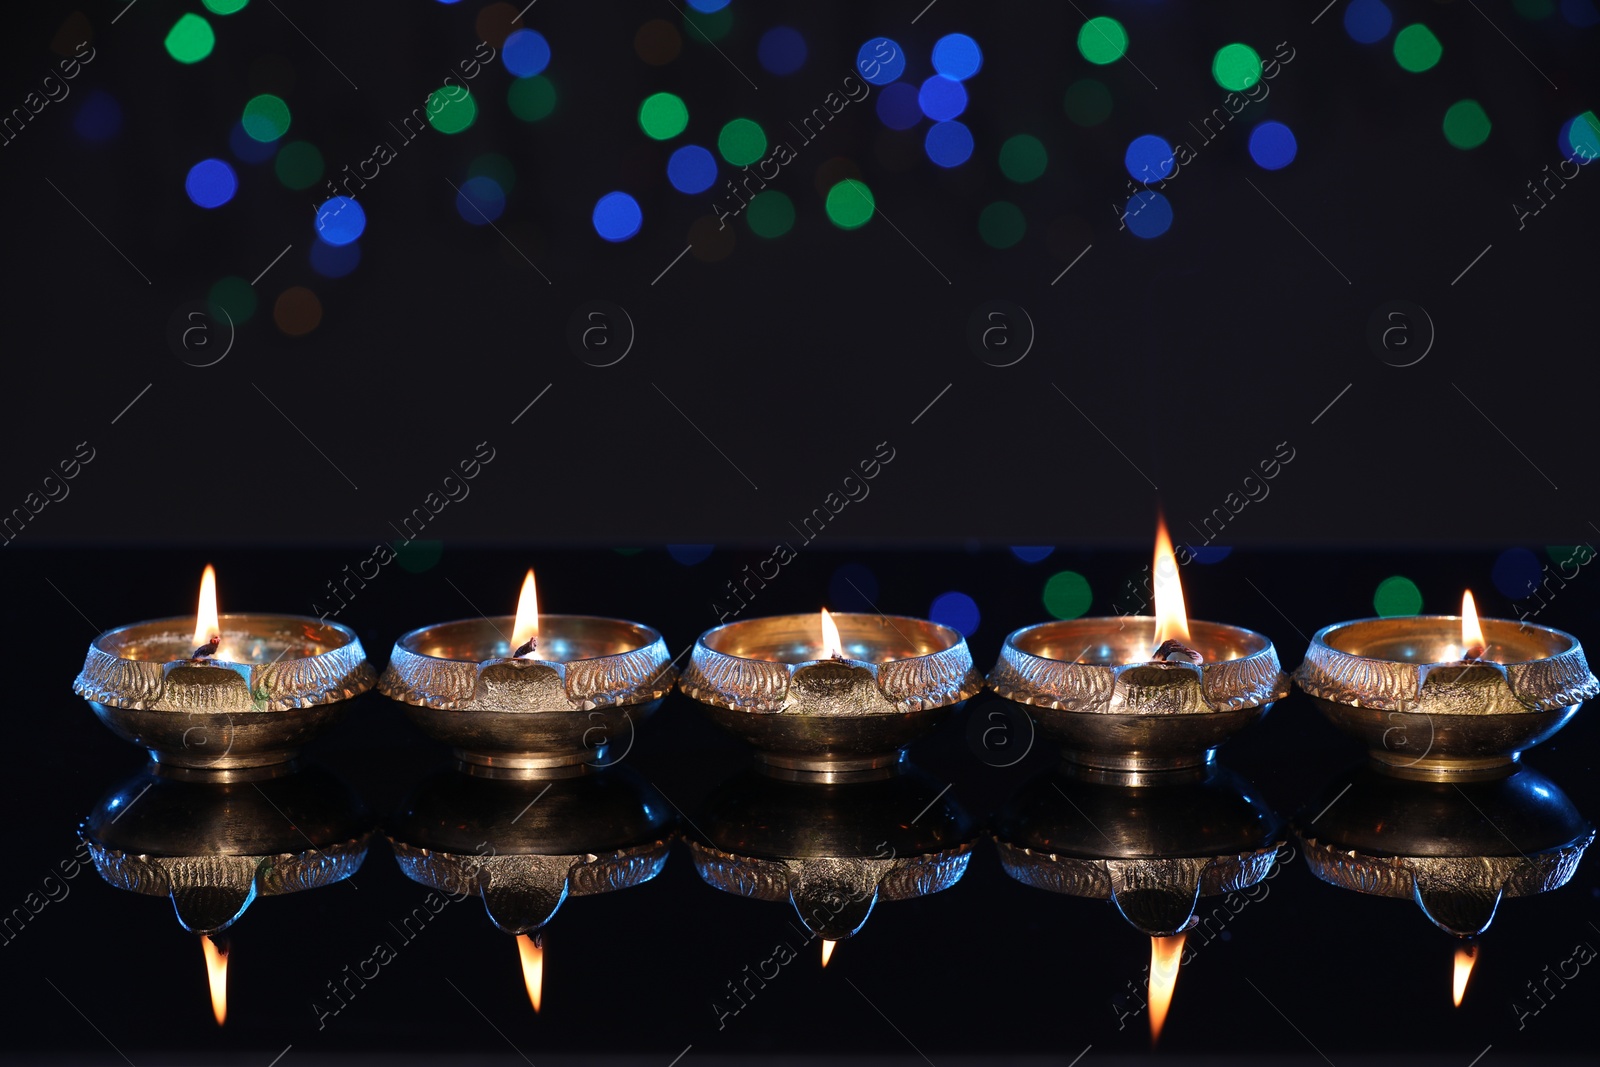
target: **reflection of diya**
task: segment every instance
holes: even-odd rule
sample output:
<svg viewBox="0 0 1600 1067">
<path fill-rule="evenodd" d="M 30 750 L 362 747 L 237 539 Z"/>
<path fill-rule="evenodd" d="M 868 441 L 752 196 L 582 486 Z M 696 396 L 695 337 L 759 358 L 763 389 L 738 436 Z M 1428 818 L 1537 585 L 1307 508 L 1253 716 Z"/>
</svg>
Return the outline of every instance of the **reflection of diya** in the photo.
<svg viewBox="0 0 1600 1067">
<path fill-rule="evenodd" d="M 101 878 L 119 889 L 170 899 L 182 928 L 201 935 L 211 977 L 213 1005 L 219 1025 L 225 1016 L 227 947 L 220 935 L 234 925 L 256 899 L 320 888 L 351 877 L 365 860 L 373 820 L 358 797 L 332 774 L 316 768 L 295 772 L 282 765 L 236 772 L 220 783 L 204 772 L 162 767 L 139 774 L 116 787 L 85 820 L 80 829 Z"/>
<path fill-rule="evenodd" d="M 669 802 L 642 778 L 624 766 L 545 781 L 503 777 L 469 764 L 467 772 L 447 771 L 428 778 L 415 788 L 389 827 L 390 841 L 402 871 L 414 881 L 454 897 L 479 896 L 494 927 L 517 938 L 530 998 L 536 1011 L 541 1005 L 543 966 L 542 931 L 569 897 L 599 895 L 643 884 L 662 871 L 675 833 Z"/>
<path fill-rule="evenodd" d="M 719 890 L 761 900 L 790 903 L 812 937 L 822 937 L 824 966 L 836 942 L 858 933 L 877 904 L 924 896 L 953 886 L 967 870 L 974 836 L 971 820 L 948 795 L 948 787 L 903 764 L 865 780 L 826 783 L 794 780 L 756 771 L 745 772 L 721 786 L 708 801 L 695 826 L 706 838 L 688 840 L 701 879 Z"/>
<path fill-rule="evenodd" d="M 1210 762 L 1223 741 L 1263 716 L 1290 688 L 1269 638 L 1241 627 L 1187 619 L 1172 543 L 1163 523 L 1158 530 L 1154 567 L 1155 616 L 1094 617 L 1042 623 L 1009 634 L 987 684 L 1000 696 L 1025 706 L 1043 734 L 1059 742 L 1068 762 L 1130 772 L 1190 768 Z"/>
<path fill-rule="evenodd" d="M 1006 806 L 996 820 L 995 839 L 1003 867 L 1018 882 L 1061 894 L 1111 901 L 1127 921 L 1152 938 L 1150 997 L 1152 1036 L 1158 1036 L 1169 1004 L 1187 932 L 1199 926 L 1209 942 L 1234 914 L 1227 907 L 1213 907 L 1202 917 L 1201 899 L 1247 890 L 1271 875 L 1282 840 L 1276 815 L 1251 796 L 1248 782 L 1219 765 L 1150 774 L 1100 770 L 1070 764 L 1035 779 Z"/>
<path fill-rule="evenodd" d="M 1365 742 L 1371 757 L 1392 772 L 1420 778 L 1455 779 L 1499 775 L 1525 751 L 1549 738 L 1570 720 L 1583 701 L 1600 694 L 1600 683 L 1590 671 L 1578 640 L 1563 631 L 1511 619 L 1478 618 L 1470 592 L 1466 593 L 1461 616 L 1407 616 L 1358 620 L 1327 626 L 1315 634 L 1294 680 L 1331 722 Z"/>
</svg>

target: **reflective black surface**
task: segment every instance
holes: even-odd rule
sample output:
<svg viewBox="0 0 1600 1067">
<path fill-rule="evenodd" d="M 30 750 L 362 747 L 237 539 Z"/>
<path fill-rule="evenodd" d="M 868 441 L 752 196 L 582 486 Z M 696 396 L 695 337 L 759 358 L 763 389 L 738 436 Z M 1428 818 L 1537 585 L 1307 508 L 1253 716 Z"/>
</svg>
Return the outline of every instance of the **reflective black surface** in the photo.
<svg viewBox="0 0 1600 1067">
<path fill-rule="evenodd" d="M 1141 994 L 1151 943 L 1107 902 L 1039 891 L 1005 877 L 990 837 L 998 812 L 1056 766 L 1055 754 L 1009 706 L 985 696 L 909 753 L 920 783 L 900 807 L 863 804 L 852 816 L 883 827 L 849 827 L 820 802 L 811 826 L 791 784 L 752 783 L 750 754 L 677 693 L 631 738 L 613 738 L 611 771 L 550 788 L 467 779 L 383 697 L 369 693 L 307 754 L 304 773 L 348 782 L 389 836 L 468 853 L 492 836 L 535 852 L 615 850 L 653 835 L 789 844 L 909 842 L 938 818 L 977 841 L 965 874 L 945 889 L 879 906 L 822 970 L 818 945 L 790 908 L 715 890 L 699 878 L 681 839 L 658 875 L 617 893 L 570 894 L 544 926 L 544 1003 L 538 1016 L 529 1005 L 514 940 L 492 924 L 477 896 L 443 894 L 405 877 L 382 833 L 354 877 L 313 891 L 258 897 L 232 926 L 227 1026 L 213 1022 L 201 952 L 165 899 L 113 889 L 88 864 L 77 829 L 113 789 L 126 796 L 120 817 L 102 809 L 96 825 L 113 832 L 157 818 L 198 822 L 184 805 L 155 810 L 170 787 L 129 793 L 145 754 L 108 733 L 68 687 L 98 629 L 189 610 L 201 565 L 216 562 L 225 610 L 299 611 L 359 551 L 19 552 L 4 557 L 9 747 L 0 954 L 11 995 L 7 1050 L 19 1062 L 272 1062 L 333 1062 L 363 1054 L 462 1062 L 523 1054 L 539 1065 L 618 1053 L 663 1066 L 674 1058 L 839 1055 L 940 1064 L 1018 1054 L 1057 1064 L 1150 1052 Z M 1600 881 L 1588 856 L 1564 889 L 1501 901 L 1461 1009 L 1450 1005 L 1453 941 L 1409 901 L 1359 895 L 1314 879 L 1291 836 L 1273 875 L 1250 890 L 1204 899 L 1157 1055 L 1170 1063 L 1199 1057 L 1339 1063 L 1428 1056 L 1464 1067 L 1491 1044 L 1483 1065 L 1585 1054 L 1600 977 L 1582 959 L 1600 944 Z M 447 545 L 438 561 L 413 573 L 394 565 L 350 594 L 340 615 L 378 658 L 399 633 L 434 620 L 510 610 L 525 566 L 535 565 L 549 610 L 619 615 L 659 627 L 675 654 L 717 620 L 710 603 L 757 553 L 722 550 L 688 567 L 659 550 L 530 554 Z M 1489 579 L 1495 553 L 1376 556 L 1236 552 L 1221 562 L 1182 570 L 1190 611 L 1268 633 L 1291 668 L 1318 625 L 1372 613 L 1372 588 L 1392 573 L 1412 577 L 1432 610 L 1449 611 L 1469 583 L 1486 615 L 1512 613 Z M 943 591 L 971 594 L 982 614 L 969 643 L 986 670 L 1008 630 L 1045 618 L 1039 592 L 1049 575 L 1068 568 L 1088 578 L 1100 613 L 1146 562 L 1144 551 L 1060 552 L 1033 566 L 997 549 L 940 553 L 812 552 L 795 560 L 751 603 L 751 612 L 838 607 L 835 571 L 847 563 L 868 568 L 882 610 L 922 615 Z M 1261 833 L 1320 802 L 1359 801 L 1350 818 L 1383 821 L 1378 792 L 1334 796 L 1364 754 L 1296 693 L 1221 750 L 1220 762 L 1243 779 Z M 1523 758 L 1569 798 L 1573 825 L 1595 818 L 1596 711 L 1586 707 L 1563 733 Z M 1600 587 L 1584 572 L 1553 597 L 1539 620 L 1600 641 Z M 590 794 L 603 833 L 559 812 Z M 284 809 L 285 821 L 316 838 L 317 812 Z M 1155 841 L 1189 832 L 1177 818 L 1156 827 Z M 1217 840 L 1218 851 L 1251 847 L 1249 835 Z"/>
</svg>

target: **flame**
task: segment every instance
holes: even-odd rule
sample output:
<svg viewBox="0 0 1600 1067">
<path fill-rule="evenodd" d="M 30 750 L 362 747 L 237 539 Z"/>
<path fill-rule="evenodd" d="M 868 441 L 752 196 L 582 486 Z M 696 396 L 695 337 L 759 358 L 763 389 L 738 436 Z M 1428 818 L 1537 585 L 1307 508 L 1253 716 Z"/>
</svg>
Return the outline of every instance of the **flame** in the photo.
<svg viewBox="0 0 1600 1067">
<path fill-rule="evenodd" d="M 1187 645 L 1190 639 L 1187 617 L 1174 549 L 1163 519 L 1158 521 L 1153 571 L 1156 626 L 1153 649 L 1170 639 L 1175 639 Z"/>
<path fill-rule="evenodd" d="M 1456 1007 L 1461 1005 L 1475 964 L 1477 953 L 1477 944 L 1470 942 L 1460 944 L 1455 953 L 1453 984 L 1453 1000 Z"/>
<path fill-rule="evenodd" d="M 213 1013 L 218 1026 L 223 1026 L 227 1012 L 227 993 L 228 949 L 225 943 L 221 943 L 206 935 L 201 935 L 201 942 L 206 963 Z"/>
<path fill-rule="evenodd" d="M 543 959 L 544 952 L 541 944 L 525 933 L 518 936 L 517 941 L 526 989 L 533 1008 L 537 1014 L 540 1010 L 542 1001 Z"/>
<path fill-rule="evenodd" d="M 220 636 L 220 632 L 216 588 L 216 577 L 214 567 L 208 564 L 204 570 L 197 605 L 196 624 L 192 641 L 197 648 L 206 645 L 212 640 Z"/>
<path fill-rule="evenodd" d="M 822 967 L 826 968 L 837 944 L 837 941 L 824 939 L 822 943 L 821 956 Z"/>
<path fill-rule="evenodd" d="M 837 659 L 844 658 L 841 639 L 835 623 L 826 608 L 822 608 L 820 612 L 820 622 L 822 637 L 822 658 L 830 658 Z"/>
<path fill-rule="evenodd" d="M 530 568 L 525 577 L 519 598 L 515 622 L 511 638 L 511 643 L 513 650 L 520 648 L 530 640 L 537 642 L 539 631 L 539 614 L 534 571 Z M 525 658 L 534 657 L 534 652 L 530 651 Z"/>
<path fill-rule="evenodd" d="M 1462 619 L 1461 627 L 1462 641 L 1465 650 L 1464 655 L 1469 658 L 1481 657 L 1485 651 L 1486 643 L 1471 591 L 1467 590 L 1463 595 L 1461 615 Z"/>
<path fill-rule="evenodd" d="M 1181 933 L 1170 937 L 1152 937 L 1152 951 L 1148 985 L 1150 1019 L 1152 1044 L 1159 1040 L 1170 1005 L 1180 965 L 1185 936 Z"/>
</svg>

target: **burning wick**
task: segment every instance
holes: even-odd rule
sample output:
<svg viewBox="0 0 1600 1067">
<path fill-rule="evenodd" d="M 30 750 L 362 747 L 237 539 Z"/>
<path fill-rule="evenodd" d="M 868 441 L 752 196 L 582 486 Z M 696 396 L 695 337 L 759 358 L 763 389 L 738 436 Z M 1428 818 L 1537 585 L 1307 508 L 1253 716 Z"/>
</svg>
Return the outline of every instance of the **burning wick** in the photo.
<svg viewBox="0 0 1600 1067">
<path fill-rule="evenodd" d="M 208 564 L 204 570 L 197 602 L 196 623 L 193 635 L 193 642 L 197 646 L 190 657 L 191 663 L 215 655 L 220 645 L 220 623 L 217 602 L 215 567 Z"/>
<path fill-rule="evenodd" d="M 1477 944 L 1468 940 L 1456 948 L 1452 991 L 1454 1005 L 1460 1008 L 1475 964 L 1477 953 Z"/>
<path fill-rule="evenodd" d="M 836 625 L 826 608 L 822 608 L 820 612 L 820 623 L 822 638 L 823 657 L 835 660 L 841 660 L 845 658 L 842 648 L 842 642 Z"/>
<path fill-rule="evenodd" d="M 1152 657 L 1154 661 L 1161 662 L 1172 661 L 1174 657 L 1184 657 L 1197 664 L 1203 662 L 1203 657 L 1200 652 L 1184 645 L 1176 639 L 1167 639 L 1155 651 Z"/>
<path fill-rule="evenodd" d="M 534 573 L 530 567 L 525 577 L 520 594 L 510 643 L 516 647 L 512 657 L 518 659 L 530 656 L 538 646 L 539 628 L 539 613 Z"/>
<path fill-rule="evenodd" d="M 1486 654 L 1487 646 L 1472 594 L 1468 589 L 1464 592 L 1462 604 L 1462 641 L 1464 648 L 1463 661 L 1478 661 Z"/>
<path fill-rule="evenodd" d="M 532 653 L 537 647 L 537 638 L 530 638 L 516 649 L 513 654 L 513 658 L 522 658 Z"/>
<path fill-rule="evenodd" d="M 837 941 L 825 939 L 822 941 L 821 956 L 821 967 L 826 968 L 837 945 Z"/>
<path fill-rule="evenodd" d="M 210 657 L 216 653 L 220 644 L 220 635 L 212 635 L 206 643 L 195 650 L 190 657 L 191 661 L 198 661 Z"/>
</svg>

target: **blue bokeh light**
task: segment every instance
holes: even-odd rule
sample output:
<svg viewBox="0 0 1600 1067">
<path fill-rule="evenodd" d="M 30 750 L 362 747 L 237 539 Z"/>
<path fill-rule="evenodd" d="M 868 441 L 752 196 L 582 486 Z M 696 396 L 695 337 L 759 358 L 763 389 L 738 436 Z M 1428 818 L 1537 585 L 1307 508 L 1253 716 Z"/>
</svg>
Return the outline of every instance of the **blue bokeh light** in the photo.
<svg viewBox="0 0 1600 1067">
<path fill-rule="evenodd" d="M 522 78 L 538 75 L 548 66 L 551 58 L 551 50 L 545 37 L 537 31 L 524 28 L 511 33 L 505 40 L 501 54 L 506 69 L 515 77 Z"/>
<path fill-rule="evenodd" d="M 309 254 L 310 264 L 314 272 L 323 277 L 333 279 L 345 277 L 354 271 L 359 265 L 361 258 L 360 244 L 353 242 L 341 246 L 331 245 L 320 239 L 315 239 Z"/>
<path fill-rule="evenodd" d="M 1147 134 L 1136 138 L 1130 143 L 1125 155 L 1125 167 L 1132 178 L 1147 184 L 1164 179 L 1172 173 L 1175 161 L 1173 148 L 1165 139 L 1155 135 Z"/>
<path fill-rule="evenodd" d="M 715 546 L 710 544 L 676 544 L 666 546 L 669 556 L 677 562 L 686 566 L 691 566 L 701 563 L 711 555 Z"/>
<path fill-rule="evenodd" d="M 1160 193 L 1146 189 L 1133 194 L 1127 202 L 1124 221 L 1128 229 L 1136 236 L 1147 239 L 1158 237 L 1167 232 L 1173 222 L 1173 211 L 1169 200 Z"/>
<path fill-rule="evenodd" d="M 929 610 L 929 617 L 932 621 L 952 628 L 970 638 L 978 628 L 981 616 L 976 602 L 967 594 L 957 591 L 949 591 L 941 594 L 934 599 Z"/>
<path fill-rule="evenodd" d="M 1504 596 L 1512 600 L 1524 598 L 1537 589 L 1542 578 L 1542 566 L 1538 556 L 1528 548 L 1514 547 L 1506 550 L 1499 555 L 1492 568 L 1491 577 L 1495 588 Z"/>
<path fill-rule="evenodd" d="M 967 94 L 963 85 L 958 81 L 939 75 L 934 75 L 923 82 L 918 92 L 918 105 L 923 114 L 936 122 L 951 120 L 959 116 L 967 107 Z"/>
<path fill-rule="evenodd" d="M 492 223 L 502 215 L 506 206 L 506 195 L 499 183 L 490 177 L 480 175 L 469 179 L 462 184 L 455 199 L 456 210 L 463 220 L 475 226 L 483 226 Z"/>
<path fill-rule="evenodd" d="M 121 130 L 123 123 L 123 110 L 118 100 L 105 90 L 96 89 L 90 91 L 79 107 L 74 119 L 74 128 L 78 135 L 91 142 L 104 142 L 116 136 Z"/>
<path fill-rule="evenodd" d="M 845 611 L 876 612 L 875 603 L 879 594 L 879 582 L 873 571 L 864 564 L 854 562 L 841 565 L 834 572 L 829 581 L 828 605 L 831 610 Z"/>
<path fill-rule="evenodd" d="M 895 81 L 904 71 L 906 64 L 904 52 L 895 40 L 884 37 L 877 37 L 865 42 L 858 51 L 856 62 L 857 70 L 869 84 L 883 86 Z"/>
<path fill-rule="evenodd" d="M 876 106 L 876 111 L 880 120 L 891 129 L 900 130 L 910 129 L 919 123 L 922 118 L 917 89 L 909 83 L 897 82 L 887 86 L 880 92 Z"/>
<path fill-rule="evenodd" d="M 1592 0 L 1561 0 L 1561 12 L 1564 19 L 1573 26 L 1579 28 L 1588 28 L 1600 23 L 1600 12 Z"/>
<path fill-rule="evenodd" d="M 346 196 L 336 196 L 323 203 L 317 211 L 315 225 L 319 237 L 328 244 L 338 246 L 346 245 L 358 239 L 366 229 L 366 218 L 364 210 L 354 199 Z"/>
<path fill-rule="evenodd" d="M 234 171 L 226 162 L 215 158 L 208 158 L 196 164 L 188 171 L 185 182 L 185 190 L 191 201 L 202 208 L 213 209 L 229 202 L 237 192 L 238 181 Z"/>
<path fill-rule="evenodd" d="M 1193 561 L 1200 564 L 1214 564 L 1227 558 L 1234 549 L 1230 546 L 1197 546 L 1189 545 L 1188 548 L 1193 557 Z"/>
<path fill-rule="evenodd" d="M 642 227 L 642 210 L 636 200 L 626 192 L 614 191 L 604 195 L 597 201 L 592 214 L 592 223 L 597 233 L 607 241 L 616 242 L 626 241 L 636 235 Z"/>
<path fill-rule="evenodd" d="M 1561 152 L 1568 160 L 1581 165 L 1585 165 L 1600 157 L 1600 130 L 1580 115 L 1566 121 L 1561 127 L 1558 134 L 1558 146 Z"/>
<path fill-rule="evenodd" d="M 713 13 L 719 11 L 728 6 L 729 0 L 687 0 L 689 6 L 700 13 Z"/>
<path fill-rule="evenodd" d="M 929 128 L 925 138 L 925 151 L 931 161 L 941 167 L 950 168 L 966 162 L 972 155 L 974 148 L 974 139 L 968 127 L 960 121 L 938 122 Z"/>
<path fill-rule="evenodd" d="M 667 175 L 674 188 L 685 194 L 698 194 L 708 189 L 715 183 L 717 175 L 717 164 L 711 152 L 703 147 L 691 144 L 680 147 L 670 157 L 667 166 Z"/>
<path fill-rule="evenodd" d="M 261 164 L 275 157 L 278 147 L 278 141 L 257 141 L 245 131 L 242 121 L 234 123 L 229 135 L 229 148 L 237 159 L 247 164 Z"/>
<path fill-rule="evenodd" d="M 932 52 L 933 67 L 939 74 L 957 81 L 963 81 L 977 73 L 982 65 L 982 51 L 973 37 L 957 33 L 944 36 L 937 41 Z"/>
<path fill-rule="evenodd" d="M 1249 153 L 1254 161 L 1262 168 L 1270 171 L 1281 169 L 1293 161 L 1297 153 L 1297 142 L 1292 131 L 1285 124 L 1275 121 L 1267 121 L 1261 123 L 1252 130 L 1248 144 Z"/>
<path fill-rule="evenodd" d="M 786 26 L 776 26 L 763 33 L 758 45 L 758 59 L 764 69 L 775 75 L 784 76 L 795 73 L 804 65 L 808 52 L 804 37 L 794 28 Z"/>
<path fill-rule="evenodd" d="M 1383 0 L 1351 0 L 1344 13 L 1343 22 L 1347 34 L 1358 43 L 1369 44 L 1375 43 L 1387 36 L 1393 26 L 1393 14 Z"/>
<path fill-rule="evenodd" d="M 1055 551 L 1054 546 L 1010 546 L 1009 550 L 1015 557 L 1025 563 L 1031 564 L 1040 562 L 1049 557 Z"/>
</svg>

